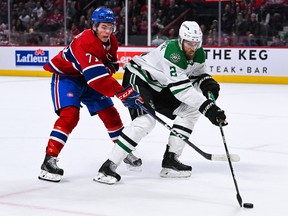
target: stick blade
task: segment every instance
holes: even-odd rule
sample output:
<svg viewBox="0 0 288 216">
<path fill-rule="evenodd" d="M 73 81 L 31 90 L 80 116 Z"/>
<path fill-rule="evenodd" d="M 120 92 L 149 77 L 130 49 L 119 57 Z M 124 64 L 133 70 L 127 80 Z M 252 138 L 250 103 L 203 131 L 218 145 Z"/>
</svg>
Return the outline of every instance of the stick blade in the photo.
<svg viewBox="0 0 288 216">
<path fill-rule="evenodd" d="M 211 159 L 214 161 L 228 161 L 228 158 L 226 154 L 213 154 Z M 231 162 L 239 162 L 240 160 L 240 156 L 236 154 L 231 154 L 229 155 Z"/>
<path fill-rule="evenodd" d="M 241 208 L 242 206 L 242 199 L 239 193 L 238 192 L 236 196 L 238 201 L 238 202 Z"/>
</svg>

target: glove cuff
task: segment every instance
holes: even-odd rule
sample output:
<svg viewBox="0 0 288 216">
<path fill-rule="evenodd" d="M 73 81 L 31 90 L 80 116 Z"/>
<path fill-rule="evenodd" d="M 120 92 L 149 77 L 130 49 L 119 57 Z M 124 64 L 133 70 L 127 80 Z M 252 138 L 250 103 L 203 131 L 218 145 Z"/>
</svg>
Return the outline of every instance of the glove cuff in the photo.
<svg viewBox="0 0 288 216">
<path fill-rule="evenodd" d="M 125 88 L 116 93 L 116 97 L 120 99 L 122 101 L 124 100 L 131 95 L 134 91 L 134 89 L 130 86 L 127 88 Z"/>
<path fill-rule="evenodd" d="M 207 100 L 200 106 L 199 110 L 202 114 L 206 116 L 207 111 L 214 105 L 215 105 L 213 101 L 209 99 Z"/>
</svg>

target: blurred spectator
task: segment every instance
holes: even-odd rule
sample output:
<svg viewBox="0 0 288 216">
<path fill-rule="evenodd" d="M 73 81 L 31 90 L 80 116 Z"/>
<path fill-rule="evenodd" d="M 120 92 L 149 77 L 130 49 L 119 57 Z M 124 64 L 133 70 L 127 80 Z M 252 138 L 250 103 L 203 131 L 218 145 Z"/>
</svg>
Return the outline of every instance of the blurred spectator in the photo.
<svg viewBox="0 0 288 216">
<path fill-rule="evenodd" d="M 37 12 L 36 10 L 32 10 L 32 14 L 30 16 L 30 27 L 31 25 L 31 20 L 33 23 L 37 22 L 38 19 Z"/>
<path fill-rule="evenodd" d="M 46 33 L 43 38 L 42 44 L 45 45 L 50 45 L 50 35 L 47 33 Z"/>
<path fill-rule="evenodd" d="M 160 30 L 164 29 L 165 26 L 167 22 L 167 18 L 165 14 L 164 15 L 163 10 L 159 9 L 156 13 L 154 13 L 152 24 L 153 32 L 157 32 L 156 33 Z"/>
<path fill-rule="evenodd" d="M 139 30 L 137 25 L 132 25 L 130 33 L 130 35 L 138 35 L 139 34 Z"/>
<path fill-rule="evenodd" d="M 283 26 L 282 17 L 280 13 L 276 12 L 271 16 L 270 22 L 271 26 L 272 35 L 274 35 L 278 34 L 278 32 L 283 30 Z"/>
<path fill-rule="evenodd" d="M 25 26 L 25 27 L 27 31 L 29 26 L 30 20 L 30 16 L 27 11 L 28 10 L 24 9 L 21 11 L 21 13 L 19 17 L 20 21 L 21 20 L 23 25 Z"/>
<path fill-rule="evenodd" d="M 153 38 L 152 36 L 151 45 L 156 47 L 160 45 L 164 42 L 169 39 L 168 37 L 164 36 L 162 30 L 159 30 L 155 36 Z"/>
<path fill-rule="evenodd" d="M 273 37 L 273 42 L 269 45 L 274 47 L 275 46 L 286 46 L 286 44 L 282 39 L 280 36 L 281 35 L 277 35 Z"/>
<path fill-rule="evenodd" d="M 225 13 L 222 15 L 221 30 L 222 35 L 230 35 L 232 31 L 233 20 L 229 20 L 228 14 Z"/>
<path fill-rule="evenodd" d="M 25 1 L 24 6 L 24 8 L 29 16 L 32 14 L 32 10 L 35 6 L 35 1 L 29 0 L 27 1 Z"/>
<path fill-rule="evenodd" d="M 168 20 L 168 22 L 170 21 L 174 21 L 176 18 L 181 12 L 181 10 L 178 4 L 176 4 L 175 0 L 169 0 L 169 4 L 166 11 L 165 10 L 165 14 Z"/>
<path fill-rule="evenodd" d="M 256 13 L 257 14 L 257 18 L 258 22 L 259 22 L 265 26 L 269 27 L 268 26 L 270 21 L 270 14 L 268 9 L 267 4 L 262 4 L 259 9 Z"/>
<path fill-rule="evenodd" d="M 240 36 L 245 36 L 247 31 L 248 31 L 248 24 L 245 19 L 244 21 L 243 15 L 242 13 L 238 13 L 237 16 L 236 20 L 233 26 L 234 32 L 235 32 L 237 36 L 242 37 Z"/>
<path fill-rule="evenodd" d="M 205 42 L 207 38 L 208 32 L 207 34 L 207 29 L 205 24 L 201 24 L 200 26 L 203 36 L 203 41 Z"/>
<path fill-rule="evenodd" d="M 79 19 L 79 23 L 78 27 L 80 31 L 82 31 L 86 29 L 88 25 L 88 23 L 84 15 L 82 15 L 82 17 L 81 15 Z"/>
<path fill-rule="evenodd" d="M 63 27 L 63 21 L 64 17 L 63 16 L 59 10 L 58 8 L 55 8 L 46 19 L 45 21 L 47 25 L 48 31 L 54 31 L 58 30 L 62 25 Z"/>
<path fill-rule="evenodd" d="M 62 28 L 60 28 L 57 32 L 56 38 L 55 45 L 64 45 L 64 29 Z"/>
<path fill-rule="evenodd" d="M 10 44 L 20 44 L 21 40 L 20 42 L 21 36 L 19 32 L 17 32 L 16 27 L 17 26 L 13 25 L 11 31 L 11 36 L 10 34 L 11 40 Z"/>
<path fill-rule="evenodd" d="M 168 6 L 166 2 L 166 0 L 158 0 L 160 1 L 155 1 L 155 11 L 162 10 L 164 13 L 164 15 L 167 11 Z"/>
<path fill-rule="evenodd" d="M 209 32 L 213 29 L 217 29 L 218 32 L 218 20 L 214 19 L 212 22 L 211 26 L 210 27 Z"/>
<path fill-rule="evenodd" d="M 208 36 L 211 38 L 212 38 L 213 43 L 217 43 L 218 46 L 218 35 L 219 37 L 218 32 L 218 28 L 217 27 L 213 27 L 209 32 Z M 207 38 L 210 42 L 210 38 L 209 40 L 207 36 Z"/>
<path fill-rule="evenodd" d="M 232 32 L 230 36 L 230 46 L 235 46 L 239 45 L 238 41 L 238 37 L 235 32 Z"/>
<path fill-rule="evenodd" d="M 140 23 L 138 23 L 138 19 L 135 15 L 133 18 L 132 16 L 132 20 L 131 23 L 128 24 L 128 27 L 129 35 L 137 35 L 139 32 Z"/>
<path fill-rule="evenodd" d="M 76 0 L 75 4 L 75 8 L 78 14 L 79 13 L 81 15 L 85 15 L 85 13 L 84 9 L 89 2 L 88 0 Z"/>
<path fill-rule="evenodd" d="M 26 27 L 25 27 L 20 19 L 17 19 L 16 23 L 15 28 L 17 32 L 23 32 L 27 31 Z"/>
<path fill-rule="evenodd" d="M 224 35 L 223 40 L 221 45 L 227 47 L 225 46 L 230 46 L 230 37 L 229 36 L 225 36 Z"/>
<path fill-rule="evenodd" d="M 75 3 L 73 0 L 73 4 L 71 0 L 67 0 L 66 7 L 67 7 L 66 10 L 66 17 L 67 15 L 66 19 L 69 26 L 73 23 L 73 19 L 76 15 Z"/>
<path fill-rule="evenodd" d="M 236 18 L 235 12 L 236 8 L 235 2 L 234 4 L 232 0 L 232 2 L 234 6 L 233 6 L 234 8 L 231 7 L 231 3 L 226 3 L 224 7 L 224 11 L 223 11 L 222 16 L 222 18 L 225 13 L 225 15 L 230 22 L 234 23 Z"/>
<path fill-rule="evenodd" d="M 32 12 L 36 12 L 37 17 L 40 18 L 43 16 L 43 7 L 41 5 L 41 1 L 37 1 L 36 3 L 36 7 L 32 10 Z"/>
<path fill-rule="evenodd" d="M 159 18 L 153 21 L 151 26 L 152 28 L 152 33 L 154 36 L 156 32 L 156 35 L 158 31 L 163 30 L 165 26 L 162 24 L 161 25 L 161 21 Z"/>
<path fill-rule="evenodd" d="M 249 36 L 249 33 L 252 34 L 257 37 L 260 35 L 260 24 L 257 20 L 257 15 L 254 13 L 253 12 L 250 16 L 250 20 L 248 22 L 248 30 L 247 32 Z"/>
<path fill-rule="evenodd" d="M 130 4 L 128 2 L 129 7 L 128 10 L 128 14 L 129 18 L 139 15 L 141 10 L 141 4 L 137 1 L 139 0 L 129 0 Z"/>
<path fill-rule="evenodd" d="M 249 34 L 247 38 L 246 39 L 245 43 L 243 44 L 246 46 L 259 46 L 259 44 L 257 43 L 253 34 Z"/>
<path fill-rule="evenodd" d="M 80 32 L 81 34 L 81 32 L 75 23 L 72 23 L 70 33 L 71 31 L 72 36 L 74 37 L 78 35 Z"/>
<path fill-rule="evenodd" d="M 8 45 L 9 41 L 8 42 L 8 38 L 6 34 L 3 33 L 5 32 L 0 31 L 0 45 Z"/>
<path fill-rule="evenodd" d="M 233 15 L 234 17 L 234 21 L 236 17 L 234 16 L 238 13 L 236 13 L 237 9 L 237 6 L 239 6 L 238 2 L 235 1 L 237 0 L 230 0 L 230 11 Z"/>
<path fill-rule="evenodd" d="M 3 22 L 1 16 L 0 19 L 0 31 L 6 30 L 7 29 L 7 25 Z"/>
<path fill-rule="evenodd" d="M 260 33 L 261 41 L 260 45 L 267 45 L 267 42 L 268 34 L 270 30 L 270 24 L 269 26 L 270 20 L 270 14 L 268 10 L 267 4 L 261 4 L 259 9 L 256 13 L 257 15 L 257 19 L 260 24 Z"/>
<path fill-rule="evenodd" d="M 27 36 L 26 44 L 29 45 L 38 45 L 39 43 L 39 36 L 31 30 Z"/>
<path fill-rule="evenodd" d="M 139 27 L 139 31 L 141 35 L 147 35 L 148 28 L 147 23 L 147 19 L 145 18 L 143 18 L 140 23 Z"/>
<path fill-rule="evenodd" d="M 40 32 L 46 32 L 47 30 L 47 26 L 45 21 L 46 19 L 46 15 L 47 15 L 46 11 L 43 11 L 43 13 L 41 17 L 38 17 L 38 19 L 34 24 L 34 30 Z"/>
<path fill-rule="evenodd" d="M 144 3 L 141 8 L 140 10 L 140 14 L 142 18 L 148 19 L 148 7 L 147 3 Z M 154 14 L 155 12 L 155 6 L 152 2 L 151 4 L 151 14 Z"/>
<path fill-rule="evenodd" d="M 9 1 L 0 1 L 0 18 L 1 20 L 0 25 L 2 22 L 7 23 L 8 23 L 8 6 L 7 2 Z"/>
<path fill-rule="evenodd" d="M 179 36 L 176 34 L 176 32 L 174 28 L 170 28 L 168 32 L 168 38 L 169 40 L 174 39 L 175 39 Z"/>
<path fill-rule="evenodd" d="M 206 46 L 218 46 L 218 42 L 217 41 L 212 38 L 214 37 L 208 36 L 205 43 Z"/>
<path fill-rule="evenodd" d="M 118 28 L 118 30 L 116 34 L 116 37 L 118 41 L 118 45 L 124 45 L 125 43 L 125 28 L 124 24 L 120 24 Z"/>
<path fill-rule="evenodd" d="M 92 25 L 91 20 L 92 20 L 91 16 L 92 18 L 92 14 L 96 8 L 95 9 L 92 5 L 92 7 L 87 9 L 86 18 L 85 16 L 86 21 L 85 19 L 86 25 L 85 29 L 87 29 L 91 27 Z"/>
</svg>

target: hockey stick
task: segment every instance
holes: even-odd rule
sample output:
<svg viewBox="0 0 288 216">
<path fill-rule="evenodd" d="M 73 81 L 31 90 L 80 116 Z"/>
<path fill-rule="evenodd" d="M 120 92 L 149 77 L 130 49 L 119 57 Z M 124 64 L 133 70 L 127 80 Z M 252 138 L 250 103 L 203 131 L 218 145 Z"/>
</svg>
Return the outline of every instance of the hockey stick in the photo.
<svg viewBox="0 0 288 216">
<path fill-rule="evenodd" d="M 215 161 L 227 161 L 227 155 L 223 154 L 210 154 L 205 152 L 200 149 L 195 145 L 192 143 L 185 137 L 181 134 L 179 133 L 170 126 L 160 118 L 152 113 L 141 103 L 137 101 L 136 103 L 142 110 L 153 118 L 169 130 L 176 136 L 183 140 L 185 142 L 195 150 L 201 155 L 208 160 Z M 229 155 L 230 160 L 234 162 L 238 162 L 240 159 L 240 157 L 239 156 L 235 154 L 230 154 L 232 155 Z"/>
<path fill-rule="evenodd" d="M 225 137 L 222 124 L 220 120 L 219 122 L 219 126 L 222 138 L 226 153 L 228 160 L 229 165 L 232 176 L 236 190 L 237 194 L 236 193 L 236 197 L 240 206 L 241 208 L 242 206 L 242 199 L 239 190 L 237 182 L 235 177 L 234 172 L 231 161 L 233 161 L 232 160 L 229 153 Z M 216 105 L 214 96 L 210 91 L 209 93 L 209 97 Z"/>
</svg>

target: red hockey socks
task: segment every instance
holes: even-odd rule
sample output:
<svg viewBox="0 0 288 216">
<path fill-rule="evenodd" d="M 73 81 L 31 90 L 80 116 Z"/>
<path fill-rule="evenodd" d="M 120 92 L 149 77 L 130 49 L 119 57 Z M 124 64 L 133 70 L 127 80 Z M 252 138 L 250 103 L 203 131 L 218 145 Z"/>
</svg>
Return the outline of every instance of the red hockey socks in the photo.
<svg viewBox="0 0 288 216">
<path fill-rule="evenodd" d="M 113 142 L 117 142 L 116 141 L 121 133 L 123 128 L 123 124 L 119 114 L 117 110 L 114 106 L 111 106 L 107 108 L 103 110 L 102 110 L 97 113 L 99 117 L 103 122 L 108 131 L 108 133 Z"/>
<path fill-rule="evenodd" d="M 70 106 L 65 108 L 61 110 L 59 118 L 55 121 L 54 127 L 50 135 L 48 143 L 46 150 L 46 154 L 56 157 L 58 156 L 65 144 L 67 140 L 69 135 L 76 126 L 79 120 L 79 112 L 78 108 Z"/>
</svg>

